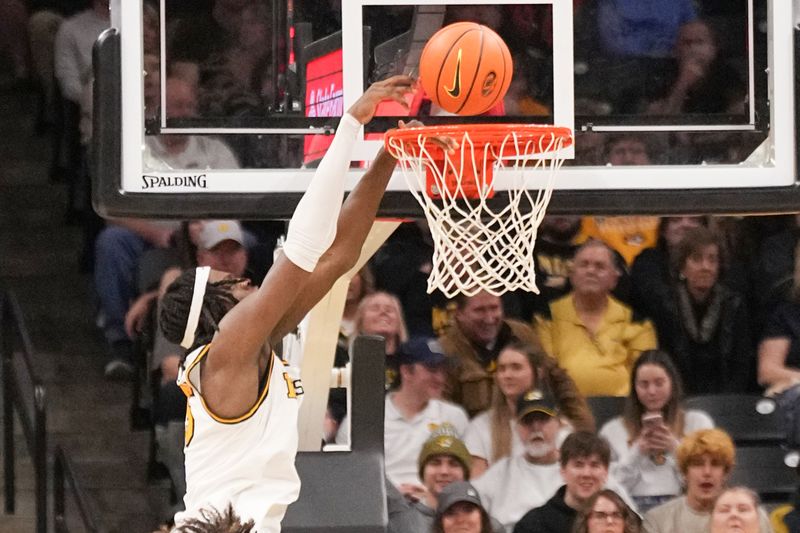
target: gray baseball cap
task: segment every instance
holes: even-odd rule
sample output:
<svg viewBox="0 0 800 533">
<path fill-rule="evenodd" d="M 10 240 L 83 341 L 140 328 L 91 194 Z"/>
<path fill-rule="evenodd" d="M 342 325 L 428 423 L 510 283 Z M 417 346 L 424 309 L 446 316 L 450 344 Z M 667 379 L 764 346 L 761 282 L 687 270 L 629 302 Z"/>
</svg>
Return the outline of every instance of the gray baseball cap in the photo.
<svg viewBox="0 0 800 533">
<path fill-rule="evenodd" d="M 455 504 L 461 502 L 467 502 L 472 503 L 482 509 L 481 499 L 478 492 L 470 482 L 458 481 L 450 484 L 443 488 L 438 498 L 437 517 L 442 515 L 451 507 Z"/>
</svg>

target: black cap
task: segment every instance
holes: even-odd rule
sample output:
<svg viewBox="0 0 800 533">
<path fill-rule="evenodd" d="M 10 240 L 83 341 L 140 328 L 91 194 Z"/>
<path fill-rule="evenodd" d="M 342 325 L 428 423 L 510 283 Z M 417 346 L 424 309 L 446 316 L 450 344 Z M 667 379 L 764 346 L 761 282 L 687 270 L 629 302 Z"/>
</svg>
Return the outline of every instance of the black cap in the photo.
<svg viewBox="0 0 800 533">
<path fill-rule="evenodd" d="M 437 517 L 442 515 L 451 507 L 455 504 L 461 502 L 467 502 L 472 503 L 482 508 L 481 499 L 476 489 L 469 482 L 463 481 L 456 481 L 444 487 L 440 493 L 438 498 Z"/>
<path fill-rule="evenodd" d="M 401 344 L 395 356 L 397 363 L 401 365 L 419 363 L 431 367 L 436 367 L 443 366 L 447 363 L 448 359 L 437 339 L 432 337 L 416 336 Z"/>
<path fill-rule="evenodd" d="M 521 420 L 526 416 L 535 412 L 540 412 L 549 416 L 556 417 L 558 414 L 558 410 L 554 400 L 548 395 L 539 390 L 532 390 L 519 397 L 517 404 L 517 419 Z"/>
</svg>

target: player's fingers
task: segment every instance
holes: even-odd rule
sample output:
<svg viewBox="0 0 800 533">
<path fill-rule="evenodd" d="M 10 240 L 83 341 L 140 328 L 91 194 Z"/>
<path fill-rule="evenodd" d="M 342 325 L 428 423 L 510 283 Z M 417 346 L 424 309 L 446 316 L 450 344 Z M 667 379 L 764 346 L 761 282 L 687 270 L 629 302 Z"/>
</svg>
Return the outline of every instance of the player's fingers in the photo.
<svg viewBox="0 0 800 533">
<path fill-rule="evenodd" d="M 393 98 L 394 101 L 401 105 L 404 109 L 409 110 L 410 108 L 409 104 L 405 98 L 401 96 L 400 96 Z"/>
<path fill-rule="evenodd" d="M 458 142 L 455 138 L 448 136 L 436 136 L 429 139 L 437 146 L 449 153 L 454 153 L 460 146 Z M 401 120 L 398 121 L 398 127 L 401 129 L 421 127 L 425 126 L 420 120 L 413 119 L 408 122 L 405 122 Z"/>
<path fill-rule="evenodd" d="M 449 153 L 453 153 L 459 148 L 459 144 L 454 138 L 447 136 L 436 136 L 431 139 L 433 143 Z"/>
<path fill-rule="evenodd" d="M 405 122 L 401 120 L 398 122 L 399 127 L 402 128 L 407 128 L 420 127 L 424 126 L 424 124 L 418 120 L 414 119 L 411 120 L 407 122 Z"/>
<path fill-rule="evenodd" d="M 389 94 L 387 99 L 390 99 L 396 102 L 406 109 L 409 109 L 409 104 L 406 99 L 406 92 L 404 91 L 402 92 L 398 91 L 394 91 Z"/>
<path fill-rule="evenodd" d="M 413 87 L 416 83 L 416 79 L 410 76 L 401 74 L 399 75 L 395 75 L 382 81 L 387 85 L 396 87 L 400 86 L 407 87 Z"/>
<path fill-rule="evenodd" d="M 387 97 L 394 91 L 399 90 L 405 92 L 410 92 L 414 87 L 416 82 L 412 77 L 401 75 L 397 75 L 374 83 L 369 87 L 365 94 L 374 94 Z"/>
</svg>

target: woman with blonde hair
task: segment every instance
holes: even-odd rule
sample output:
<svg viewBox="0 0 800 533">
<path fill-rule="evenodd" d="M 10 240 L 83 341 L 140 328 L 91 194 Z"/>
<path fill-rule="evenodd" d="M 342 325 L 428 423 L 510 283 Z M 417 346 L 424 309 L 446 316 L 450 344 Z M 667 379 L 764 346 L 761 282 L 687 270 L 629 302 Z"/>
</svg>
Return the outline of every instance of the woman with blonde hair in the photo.
<svg viewBox="0 0 800 533">
<path fill-rule="evenodd" d="M 377 335 L 385 338 L 385 390 L 390 390 L 395 386 L 399 373 L 399 366 L 395 359 L 395 355 L 400 345 L 409 338 L 401 303 L 397 297 L 385 291 L 375 291 L 364 296 L 359 303 L 353 318 L 353 333 L 350 340 L 354 339 L 357 335 Z M 349 444 L 350 423 L 349 416 L 344 414 L 332 428 L 333 434 L 326 437 L 328 443 L 333 440 L 336 444 Z M 336 397 L 335 402 L 342 403 L 343 395 L 337 392 L 331 392 L 332 396 Z M 329 399 L 328 422 L 332 422 L 333 415 L 331 403 Z M 344 389 L 331 389 L 340 391 Z"/>
<path fill-rule="evenodd" d="M 363 299 L 375 292 L 375 280 L 369 265 L 365 264 L 350 280 L 345 298 L 345 304 L 341 321 L 334 362 L 334 367 L 344 367 L 349 361 L 349 351 L 350 345 L 357 332 L 356 325 L 356 315 Z"/>
<path fill-rule="evenodd" d="M 595 431 L 594 419 L 584 397 L 579 392 L 573 381 L 564 369 L 552 358 L 542 351 L 520 341 L 515 341 L 504 348 L 497 357 L 491 404 L 490 408 L 474 417 L 465 433 L 464 440 L 473 457 L 472 478 L 477 478 L 493 463 L 504 457 L 523 453 L 524 447 L 514 427 L 516 419 L 516 406 L 518 398 L 527 391 L 534 389 L 547 389 L 556 400 L 559 410 L 567 423 L 559 438 L 559 443 L 573 430 Z"/>
<path fill-rule="evenodd" d="M 400 300 L 392 294 L 382 291 L 376 291 L 364 297 L 359 304 L 354 317 L 354 329 L 356 334 L 377 335 L 384 337 L 386 348 L 386 389 L 390 388 L 397 376 L 397 366 L 394 361 L 394 355 L 400 345 L 408 339 L 408 333 Z"/>
</svg>

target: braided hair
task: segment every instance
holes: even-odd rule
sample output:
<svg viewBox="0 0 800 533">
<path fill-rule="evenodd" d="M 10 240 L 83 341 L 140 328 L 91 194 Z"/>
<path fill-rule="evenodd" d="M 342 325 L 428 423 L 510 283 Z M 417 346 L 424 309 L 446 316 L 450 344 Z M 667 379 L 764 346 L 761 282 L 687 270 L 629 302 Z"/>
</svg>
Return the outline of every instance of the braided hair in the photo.
<svg viewBox="0 0 800 533">
<path fill-rule="evenodd" d="M 220 511 L 214 508 L 204 508 L 200 510 L 201 518 L 193 518 L 189 519 L 183 524 L 174 530 L 176 533 L 251 533 L 254 529 L 255 525 L 252 519 L 245 522 L 239 517 L 233 509 L 230 503 L 224 511 Z"/>
<path fill-rule="evenodd" d="M 166 339 L 179 345 L 183 339 L 193 298 L 196 269 L 188 269 L 183 272 L 167 289 L 162 299 L 159 317 L 159 325 Z M 195 332 L 193 344 L 187 353 L 199 346 L 209 343 L 217 330 L 220 321 L 238 302 L 229 289 L 227 279 L 220 282 L 208 283 L 203 299 L 202 306 L 197 328 Z"/>
</svg>

